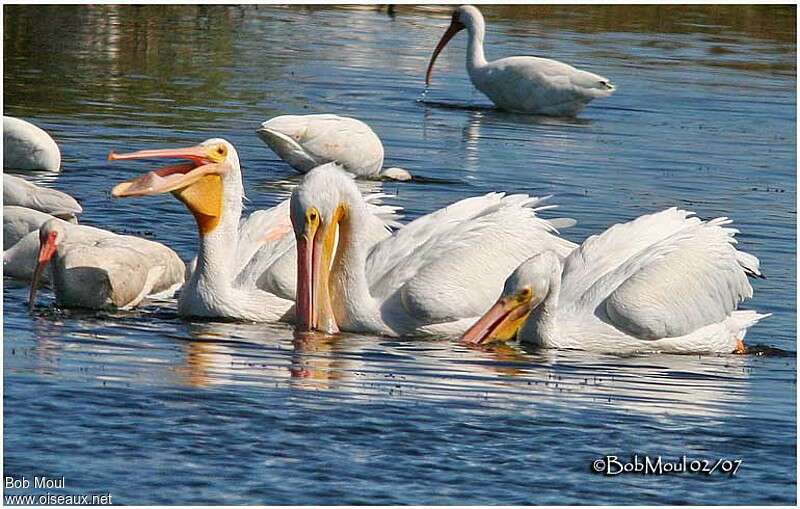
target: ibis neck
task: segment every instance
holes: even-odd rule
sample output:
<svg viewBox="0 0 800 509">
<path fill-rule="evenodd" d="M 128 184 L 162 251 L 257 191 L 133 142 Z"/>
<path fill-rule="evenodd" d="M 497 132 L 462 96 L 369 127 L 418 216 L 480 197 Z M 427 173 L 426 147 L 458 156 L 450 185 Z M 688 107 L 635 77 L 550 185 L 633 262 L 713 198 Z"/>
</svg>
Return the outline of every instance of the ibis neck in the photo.
<svg viewBox="0 0 800 509">
<path fill-rule="evenodd" d="M 473 26 L 468 27 L 467 65 L 467 69 L 471 76 L 474 71 L 479 70 L 487 65 L 483 46 L 485 31 L 485 27 L 482 20 L 476 20 Z"/>
</svg>

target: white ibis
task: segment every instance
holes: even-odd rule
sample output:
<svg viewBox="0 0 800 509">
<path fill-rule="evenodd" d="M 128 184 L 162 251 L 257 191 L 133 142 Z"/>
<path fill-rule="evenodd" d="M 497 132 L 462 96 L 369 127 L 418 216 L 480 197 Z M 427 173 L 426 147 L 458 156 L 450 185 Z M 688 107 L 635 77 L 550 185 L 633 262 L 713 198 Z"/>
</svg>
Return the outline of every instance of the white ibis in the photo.
<svg viewBox="0 0 800 509">
<path fill-rule="evenodd" d="M 482 343 L 495 339 L 509 339 L 516 334 L 521 341 L 542 347 L 590 350 L 618 354 L 642 352 L 689 353 L 727 353 L 745 351 L 743 340 L 747 329 L 766 316 L 751 310 L 737 310 L 738 304 L 753 294 L 747 275 L 761 277 L 758 258 L 735 248 L 735 229 L 728 227 L 731 221 L 724 217 L 705 222 L 692 216 L 691 212 L 672 208 L 611 227 L 602 234 L 591 237 L 564 259 L 551 252 L 537 253 L 526 261 L 506 280 L 503 294 L 493 307 L 464 334 L 463 340 L 468 343 Z"/>
<path fill-rule="evenodd" d="M 379 138 L 367 124 L 357 119 L 329 114 L 314 114 L 312 115 L 286 115 L 275 117 L 263 123 L 256 133 L 278 156 L 299 172 L 306 173 L 314 168 L 327 163 L 335 162 L 357 177 L 374 179 L 381 178 L 404 181 L 412 178 L 409 172 L 400 168 L 383 168 L 384 152 L 383 146 Z"/>
<path fill-rule="evenodd" d="M 527 257 L 528 250 L 553 249 L 565 256 L 575 245 L 557 236 L 554 224 L 573 224 L 571 220 L 548 221 L 536 216 L 536 211 L 544 209 L 541 198 L 495 193 L 465 199 L 409 223 L 389 237 L 371 246 L 365 241 L 367 226 L 373 221 L 355 184 L 344 172 L 329 168 L 318 168 L 308 173 L 291 197 L 291 217 L 297 241 L 297 322 L 300 329 L 334 333 L 338 330 L 375 333 L 393 336 L 420 333 L 455 334 L 463 332 L 472 321 L 486 311 L 502 291 L 502 280 Z"/>
<path fill-rule="evenodd" d="M 465 5 L 457 8 L 453 13 L 450 25 L 440 40 L 433 53 L 426 74 L 426 88 L 430 83 L 431 75 L 436 58 L 453 36 L 465 27 L 468 33 L 467 70 L 473 85 L 484 94 L 499 108 L 514 112 L 558 116 L 571 116 L 577 114 L 593 99 L 609 96 L 616 88 L 608 79 L 555 60 L 530 56 L 513 56 L 489 62 L 485 59 L 483 46 L 485 31 L 485 23 L 481 12 L 473 6 Z"/>
<path fill-rule="evenodd" d="M 16 244 L 25 236 L 34 230 L 38 230 L 41 225 L 53 217 L 49 214 L 28 208 L 17 206 L 3 206 L 3 244 L 5 251 Z"/>
<path fill-rule="evenodd" d="M 60 191 L 36 185 L 20 177 L 3 173 L 3 200 L 4 206 L 19 206 L 43 212 L 53 216 L 73 222 L 77 222 L 76 216 L 82 212 L 82 208 L 72 196 Z"/>
<path fill-rule="evenodd" d="M 34 307 L 37 288 L 43 271 L 50 266 L 49 280 L 54 290 L 57 303 L 60 307 L 98 309 L 129 309 L 136 306 L 148 296 L 170 296 L 183 282 L 184 264 L 174 251 L 156 242 L 127 235 L 119 235 L 103 230 L 83 225 L 76 225 L 53 217 L 29 235 L 38 235 L 39 243 L 36 265 L 31 281 L 29 300 L 30 310 Z"/>
<path fill-rule="evenodd" d="M 15 117 L 3 116 L 3 168 L 19 170 L 39 170 L 56 171 L 60 170 L 61 156 L 60 151 L 56 143 L 45 131 L 31 123 Z"/>
</svg>

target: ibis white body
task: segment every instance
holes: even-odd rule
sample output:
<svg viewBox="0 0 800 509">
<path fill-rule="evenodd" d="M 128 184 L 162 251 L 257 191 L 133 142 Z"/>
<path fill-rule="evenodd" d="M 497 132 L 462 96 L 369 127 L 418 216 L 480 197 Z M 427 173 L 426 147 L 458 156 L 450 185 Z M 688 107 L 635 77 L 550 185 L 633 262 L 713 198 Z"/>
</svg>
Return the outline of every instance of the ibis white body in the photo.
<svg viewBox="0 0 800 509">
<path fill-rule="evenodd" d="M 159 243 L 133 236 L 117 234 L 89 226 L 72 224 L 54 217 L 44 223 L 37 232 L 32 232 L 16 245 L 28 245 L 27 238 L 37 236 L 39 240 L 37 248 L 41 261 L 44 244 L 53 236 L 53 254 L 48 267 L 50 284 L 53 289 L 59 306 L 69 308 L 107 309 L 129 309 L 136 306 L 149 296 L 170 296 L 184 281 L 184 264 L 174 251 Z M 35 274 L 32 281 L 32 301 L 38 281 Z"/>
<path fill-rule="evenodd" d="M 451 24 L 439 42 L 431 58 L 426 76 L 426 87 L 429 83 L 435 59 L 447 43 L 459 30 L 466 28 L 468 35 L 466 65 L 469 76 L 474 86 L 484 94 L 499 108 L 514 112 L 558 116 L 572 116 L 581 111 L 590 101 L 611 95 L 616 88 L 608 79 L 593 73 L 581 70 L 557 60 L 530 56 L 515 56 L 487 62 L 484 51 L 485 21 L 478 8 L 468 5 L 459 7 L 453 14 Z"/>
<path fill-rule="evenodd" d="M 34 184 L 20 177 L 3 173 L 3 206 L 18 206 L 40 211 L 59 218 L 75 222 L 76 216 L 82 212 L 82 208 L 73 197 L 63 192 Z"/>
</svg>

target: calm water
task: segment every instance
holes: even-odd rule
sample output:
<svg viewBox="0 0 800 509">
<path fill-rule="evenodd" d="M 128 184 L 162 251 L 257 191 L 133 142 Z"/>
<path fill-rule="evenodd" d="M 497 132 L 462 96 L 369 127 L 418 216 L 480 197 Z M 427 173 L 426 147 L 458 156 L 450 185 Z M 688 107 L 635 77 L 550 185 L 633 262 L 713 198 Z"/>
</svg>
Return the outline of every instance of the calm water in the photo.
<svg viewBox="0 0 800 509">
<path fill-rule="evenodd" d="M 428 56 L 449 20 L 447 10 L 399 8 L 394 18 L 376 9 L 133 7 L 4 7 L 4 112 L 31 119 L 52 133 L 63 149 L 63 173 L 34 175 L 36 180 L 73 193 L 85 206 L 84 223 L 159 239 L 188 260 L 196 249 L 193 219 L 172 197 L 116 201 L 108 195 L 113 184 L 147 168 L 144 163 L 107 165 L 107 151 L 193 144 L 213 136 L 226 137 L 240 150 L 250 211 L 278 203 L 300 179 L 252 133 L 261 121 L 283 113 L 331 112 L 359 117 L 371 124 L 385 142 L 388 164 L 449 182 L 386 185 L 411 219 L 461 198 L 496 190 L 554 195 L 560 214 L 580 221 L 564 234 L 576 242 L 615 223 L 676 204 L 707 218 L 730 215 L 741 230 L 740 247 L 760 257 L 768 279 L 754 281 L 755 297 L 745 305 L 774 315 L 748 333 L 747 341 L 787 350 L 788 356 L 647 356 L 623 358 L 574 352 L 535 352 L 512 346 L 488 352 L 473 351 L 447 341 L 408 341 L 349 335 L 326 341 L 294 342 L 290 326 L 187 322 L 176 317 L 175 302 L 154 303 L 133 313 L 87 314 L 46 308 L 50 292 L 33 318 L 26 313 L 24 285 L 4 280 L 4 475 L 66 477 L 66 487 L 55 494 L 112 494 L 114 503 L 421 504 L 615 503 L 794 504 L 796 499 L 796 227 L 795 8 L 713 7 L 487 7 L 489 58 L 525 53 L 555 57 L 612 78 L 619 90 L 611 99 L 594 102 L 577 120 L 545 119 L 496 112 L 470 84 L 464 68 L 465 35 L 458 36 L 441 56 L 425 104 L 418 103 Z M 590 473 L 591 462 L 605 454 L 632 455 L 744 460 L 736 475 L 603 476 Z"/>
</svg>

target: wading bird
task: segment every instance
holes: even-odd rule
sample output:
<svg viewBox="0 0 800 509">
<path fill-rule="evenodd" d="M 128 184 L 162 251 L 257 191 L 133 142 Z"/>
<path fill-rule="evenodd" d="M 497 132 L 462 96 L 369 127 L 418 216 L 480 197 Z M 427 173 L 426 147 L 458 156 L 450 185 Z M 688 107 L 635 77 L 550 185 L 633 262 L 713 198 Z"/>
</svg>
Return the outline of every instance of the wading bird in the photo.
<svg viewBox="0 0 800 509">
<path fill-rule="evenodd" d="M 24 207 L 45 213 L 72 222 L 77 222 L 76 216 L 82 212 L 82 208 L 72 196 L 60 191 L 36 185 L 19 177 L 3 173 L 3 206 L 17 206 Z"/>
<path fill-rule="evenodd" d="M 426 88 L 430 83 L 431 75 L 436 58 L 453 36 L 466 27 L 469 36 L 467 51 L 467 71 L 474 86 L 484 94 L 498 107 L 505 110 L 516 112 L 557 116 L 571 116 L 577 114 L 593 99 L 609 96 L 616 89 L 607 78 L 577 69 L 567 64 L 551 59 L 529 56 L 513 56 L 489 62 L 485 59 L 483 46 L 485 31 L 485 23 L 481 12 L 473 6 L 466 5 L 457 8 L 452 15 L 451 23 L 434 50 L 426 72 Z"/>
<path fill-rule="evenodd" d="M 174 251 L 156 242 L 132 236 L 117 234 L 89 226 L 72 224 L 57 218 L 53 218 L 42 224 L 38 231 L 28 235 L 38 235 L 39 243 L 35 269 L 31 281 L 28 306 L 33 309 L 38 285 L 44 270 L 50 268 L 49 280 L 54 291 L 57 304 L 62 307 L 97 309 L 128 309 L 136 306 L 147 296 L 171 296 L 184 281 L 184 264 Z"/>
</svg>

